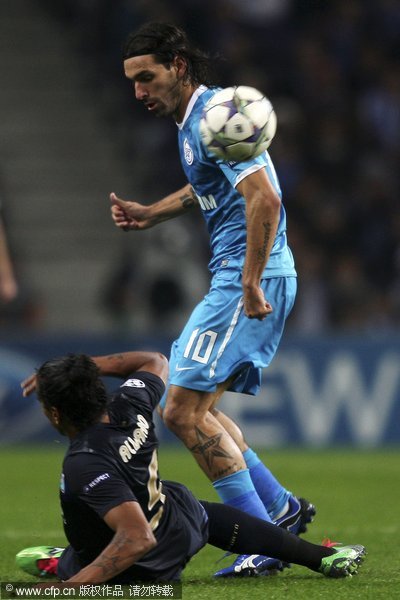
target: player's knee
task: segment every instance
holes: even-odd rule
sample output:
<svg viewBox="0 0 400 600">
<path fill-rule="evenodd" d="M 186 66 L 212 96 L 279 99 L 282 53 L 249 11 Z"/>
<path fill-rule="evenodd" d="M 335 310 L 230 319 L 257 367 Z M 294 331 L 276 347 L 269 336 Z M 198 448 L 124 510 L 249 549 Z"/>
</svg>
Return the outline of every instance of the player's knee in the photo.
<svg viewBox="0 0 400 600">
<path fill-rule="evenodd" d="M 178 405 L 173 402 L 167 402 L 167 403 L 163 411 L 163 420 L 166 426 L 172 431 L 179 435 L 179 432 L 183 430 L 187 427 L 190 422 L 190 418 L 186 411 L 182 410 L 182 407 Z"/>
<path fill-rule="evenodd" d="M 167 427 L 182 439 L 186 438 L 185 434 L 188 430 L 192 430 L 195 426 L 202 422 L 207 416 L 210 405 L 209 398 L 202 393 L 191 390 L 171 390 L 167 398 L 163 413 L 163 420 Z"/>
</svg>

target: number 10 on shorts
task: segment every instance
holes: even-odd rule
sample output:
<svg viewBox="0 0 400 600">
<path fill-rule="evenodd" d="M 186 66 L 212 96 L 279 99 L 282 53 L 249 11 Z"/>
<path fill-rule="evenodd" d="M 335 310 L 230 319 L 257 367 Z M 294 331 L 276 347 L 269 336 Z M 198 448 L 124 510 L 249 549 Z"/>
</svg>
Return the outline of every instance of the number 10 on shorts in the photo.
<svg viewBox="0 0 400 600">
<path fill-rule="evenodd" d="M 190 358 L 195 361 L 205 364 L 208 362 L 217 338 L 218 333 L 211 330 L 207 331 L 198 335 L 200 330 L 199 327 L 193 331 L 187 344 L 183 356 L 186 358 Z M 192 355 L 191 354 L 193 347 L 194 348 Z"/>
</svg>

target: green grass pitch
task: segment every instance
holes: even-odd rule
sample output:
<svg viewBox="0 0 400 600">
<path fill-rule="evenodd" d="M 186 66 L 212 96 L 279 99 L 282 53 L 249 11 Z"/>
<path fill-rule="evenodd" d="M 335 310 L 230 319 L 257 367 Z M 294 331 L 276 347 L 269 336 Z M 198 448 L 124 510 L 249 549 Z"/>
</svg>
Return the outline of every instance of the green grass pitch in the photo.
<svg viewBox="0 0 400 600">
<path fill-rule="evenodd" d="M 400 495 L 400 449 L 378 451 L 342 450 L 295 450 L 259 452 L 284 485 L 299 495 L 304 495 L 315 503 L 318 515 L 305 536 L 311 541 L 320 542 L 324 536 L 347 543 L 360 543 L 366 545 L 368 554 L 358 576 L 343 580 L 327 579 L 302 567 L 295 566 L 274 577 L 251 578 L 239 580 L 212 580 L 212 573 L 224 563 L 215 564 L 224 553 L 207 545 L 190 563 L 183 575 L 183 599 L 216 600 L 272 600 L 357 599 L 400 599 L 400 530 L 398 506 Z M 63 447 L 58 446 L 42 448 L 11 448 L 0 451 L 0 471 L 2 475 L 0 514 L 0 528 L 2 541 L 0 549 L 1 581 L 24 581 L 33 580 L 16 569 L 14 562 L 15 553 L 26 546 L 46 544 L 64 545 L 58 501 L 58 486 Z M 160 469 L 162 477 L 182 481 L 200 498 L 217 500 L 214 491 L 187 451 L 166 447 L 160 449 Z"/>
</svg>

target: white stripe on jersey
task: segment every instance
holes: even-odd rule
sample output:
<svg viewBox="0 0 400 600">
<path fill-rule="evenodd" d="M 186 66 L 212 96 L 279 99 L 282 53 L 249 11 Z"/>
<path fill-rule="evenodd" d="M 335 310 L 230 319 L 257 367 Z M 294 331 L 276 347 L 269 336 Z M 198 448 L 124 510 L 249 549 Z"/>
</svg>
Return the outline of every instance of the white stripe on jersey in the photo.
<svg viewBox="0 0 400 600">
<path fill-rule="evenodd" d="M 264 169 L 267 167 L 263 164 L 255 164 L 243 171 L 238 175 L 235 181 L 234 186 L 236 188 L 238 184 L 251 174 L 256 172 L 259 170 Z"/>
<path fill-rule="evenodd" d="M 265 168 L 270 179 L 278 194 L 281 195 L 281 190 L 278 178 L 274 166 L 268 153 L 266 151 L 263 156 L 264 156 L 267 163 L 266 165 L 256 164 L 253 165 L 247 169 L 239 173 L 234 183 L 235 189 L 239 183 L 249 175 L 263 168 Z"/>
</svg>

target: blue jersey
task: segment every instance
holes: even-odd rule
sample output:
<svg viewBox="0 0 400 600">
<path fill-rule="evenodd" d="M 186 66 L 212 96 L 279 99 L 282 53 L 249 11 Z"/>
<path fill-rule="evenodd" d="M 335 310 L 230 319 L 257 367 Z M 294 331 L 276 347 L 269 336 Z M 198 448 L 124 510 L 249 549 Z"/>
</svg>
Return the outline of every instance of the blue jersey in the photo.
<svg viewBox="0 0 400 600">
<path fill-rule="evenodd" d="M 275 170 L 267 152 L 249 161 L 237 163 L 224 161 L 216 158 L 208 152 L 200 140 L 199 125 L 203 108 L 209 98 L 217 92 L 218 88 L 209 89 L 201 85 L 193 95 L 188 105 L 183 122 L 178 124 L 179 132 L 178 137 L 181 162 L 188 181 L 192 186 L 198 198 L 209 231 L 212 256 L 209 265 L 210 271 L 213 273 L 222 267 L 243 269 L 246 247 L 246 232 L 245 199 L 235 188 L 245 177 L 261 168 L 265 168 L 269 178 L 281 198 L 281 191 Z M 279 226 L 272 250 L 264 272 L 263 277 L 295 276 L 294 261 L 286 240 L 286 216 L 283 204 L 281 204 Z"/>
</svg>

